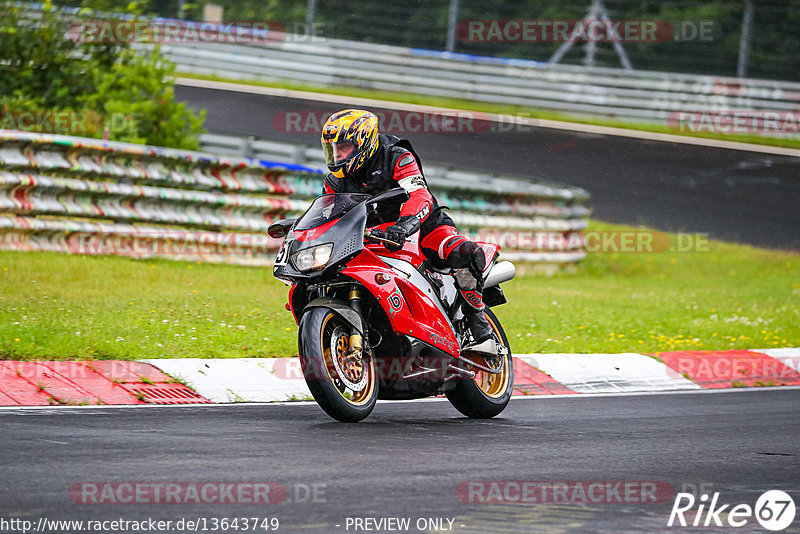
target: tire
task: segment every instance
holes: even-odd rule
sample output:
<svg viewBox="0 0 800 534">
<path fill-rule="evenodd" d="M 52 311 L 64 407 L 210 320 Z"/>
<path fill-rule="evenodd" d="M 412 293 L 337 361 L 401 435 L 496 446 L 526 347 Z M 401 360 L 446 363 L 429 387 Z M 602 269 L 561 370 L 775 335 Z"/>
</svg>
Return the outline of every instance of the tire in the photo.
<svg viewBox="0 0 800 534">
<path fill-rule="evenodd" d="M 446 393 L 446 397 L 457 410 L 466 416 L 472 418 L 491 418 L 501 413 L 509 403 L 513 389 L 513 359 L 509 349 L 505 357 L 503 369 L 499 374 L 494 374 L 478 371 L 474 379 L 468 379 L 460 380 L 455 388 Z M 485 313 L 491 325 L 501 341 L 509 348 L 509 343 L 502 326 L 496 316 L 487 308 Z M 482 357 L 474 356 L 476 363 L 486 364 Z"/>
<path fill-rule="evenodd" d="M 341 422 L 357 422 L 363 420 L 372 412 L 378 398 L 378 383 L 373 359 L 365 356 L 356 361 L 345 362 L 348 352 L 351 327 L 343 318 L 334 311 L 323 307 L 315 307 L 304 314 L 300 322 L 298 342 L 300 359 L 305 379 L 314 399 L 326 413 L 334 419 Z M 352 363 L 349 375 L 341 371 L 347 363 Z M 351 389 L 348 384 L 358 386 Z"/>
</svg>

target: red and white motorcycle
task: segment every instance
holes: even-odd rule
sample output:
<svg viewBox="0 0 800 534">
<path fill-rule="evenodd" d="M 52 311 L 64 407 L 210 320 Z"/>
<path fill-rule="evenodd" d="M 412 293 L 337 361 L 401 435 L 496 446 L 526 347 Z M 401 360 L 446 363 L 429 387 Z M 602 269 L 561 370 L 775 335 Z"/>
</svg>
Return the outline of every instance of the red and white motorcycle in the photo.
<svg viewBox="0 0 800 534">
<path fill-rule="evenodd" d="M 332 418 L 344 422 L 360 421 L 372 412 L 377 399 L 411 399 L 445 394 L 454 407 L 470 418 L 489 418 L 501 413 L 509 402 L 513 386 L 513 366 L 508 340 L 501 324 L 489 308 L 506 302 L 499 284 L 515 277 L 515 266 L 508 261 L 497 261 L 498 246 L 479 242 L 487 258 L 484 274 L 484 297 L 486 315 L 496 335 L 495 351 L 487 354 L 461 350 L 472 341 L 455 283 L 448 271 L 433 269 L 419 249 L 419 232 L 414 233 L 398 252 L 391 252 L 382 244 L 387 240 L 368 225 L 377 205 L 383 202 L 403 202 L 409 197 L 406 191 L 397 187 L 373 197 L 365 194 L 329 194 L 318 197 L 299 219 L 285 219 L 270 225 L 269 236 L 285 239 L 276 257 L 273 275 L 291 285 L 288 307 L 299 325 L 299 353 L 306 382 L 315 400 Z"/>
</svg>

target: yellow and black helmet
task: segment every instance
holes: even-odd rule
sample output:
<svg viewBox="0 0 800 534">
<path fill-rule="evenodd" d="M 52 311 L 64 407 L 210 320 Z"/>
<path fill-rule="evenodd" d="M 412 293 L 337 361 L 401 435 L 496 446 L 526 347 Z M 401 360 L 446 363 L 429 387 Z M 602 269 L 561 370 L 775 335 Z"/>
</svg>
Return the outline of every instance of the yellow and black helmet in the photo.
<svg viewBox="0 0 800 534">
<path fill-rule="evenodd" d="M 356 173 L 376 151 L 378 147 L 378 117 L 372 113 L 364 110 L 348 109 L 335 113 L 327 120 L 322 129 L 321 141 L 328 168 L 334 177 L 341 178 Z"/>
</svg>

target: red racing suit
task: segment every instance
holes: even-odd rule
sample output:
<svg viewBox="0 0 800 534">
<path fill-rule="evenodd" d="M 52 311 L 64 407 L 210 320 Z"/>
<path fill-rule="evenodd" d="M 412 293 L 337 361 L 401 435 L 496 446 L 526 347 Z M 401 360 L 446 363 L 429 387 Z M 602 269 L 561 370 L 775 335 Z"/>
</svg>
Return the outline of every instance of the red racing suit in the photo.
<svg viewBox="0 0 800 534">
<path fill-rule="evenodd" d="M 382 222 L 394 222 L 407 217 L 417 217 L 421 223 L 420 247 L 430 263 L 437 267 L 451 267 L 457 284 L 466 303 L 476 311 L 482 311 L 485 306 L 482 299 L 482 275 L 486 259 L 480 247 L 459 234 L 452 219 L 443 212 L 436 199 L 429 190 L 422 171 L 420 160 L 409 141 L 394 136 L 381 134 L 379 138 L 379 148 L 357 173 L 341 179 L 328 174 L 324 181 L 323 189 L 325 193 L 364 193 L 372 195 L 397 187 L 402 187 L 410 193 L 410 198 L 402 204 L 388 204 L 379 206 L 378 215 Z"/>
</svg>

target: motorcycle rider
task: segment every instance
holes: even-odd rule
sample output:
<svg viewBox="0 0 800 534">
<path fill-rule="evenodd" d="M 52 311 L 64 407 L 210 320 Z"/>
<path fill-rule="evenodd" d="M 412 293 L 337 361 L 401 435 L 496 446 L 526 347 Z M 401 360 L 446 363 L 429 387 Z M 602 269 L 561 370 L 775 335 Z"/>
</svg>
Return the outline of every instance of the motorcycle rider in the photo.
<svg viewBox="0 0 800 534">
<path fill-rule="evenodd" d="M 465 314 L 474 340 L 465 349 L 492 352 L 494 346 L 493 331 L 484 314 L 485 305 L 482 299 L 483 273 L 486 263 L 486 256 L 480 247 L 459 234 L 451 218 L 443 212 L 437 201 L 429 191 L 422 170 L 421 161 L 408 140 L 378 133 L 378 117 L 366 110 L 346 109 L 331 115 L 322 128 L 321 142 L 330 174 L 325 177 L 323 189 L 325 193 L 363 193 L 374 195 L 392 188 L 401 187 L 410 193 L 410 198 L 401 205 L 383 205 L 378 207 L 378 214 L 384 222 L 395 221 L 385 232 L 385 238 L 398 244 L 385 246 L 391 250 L 399 250 L 408 236 L 420 229 L 420 246 L 428 261 L 435 265 L 452 268 L 455 282 L 466 305 Z"/>
</svg>

